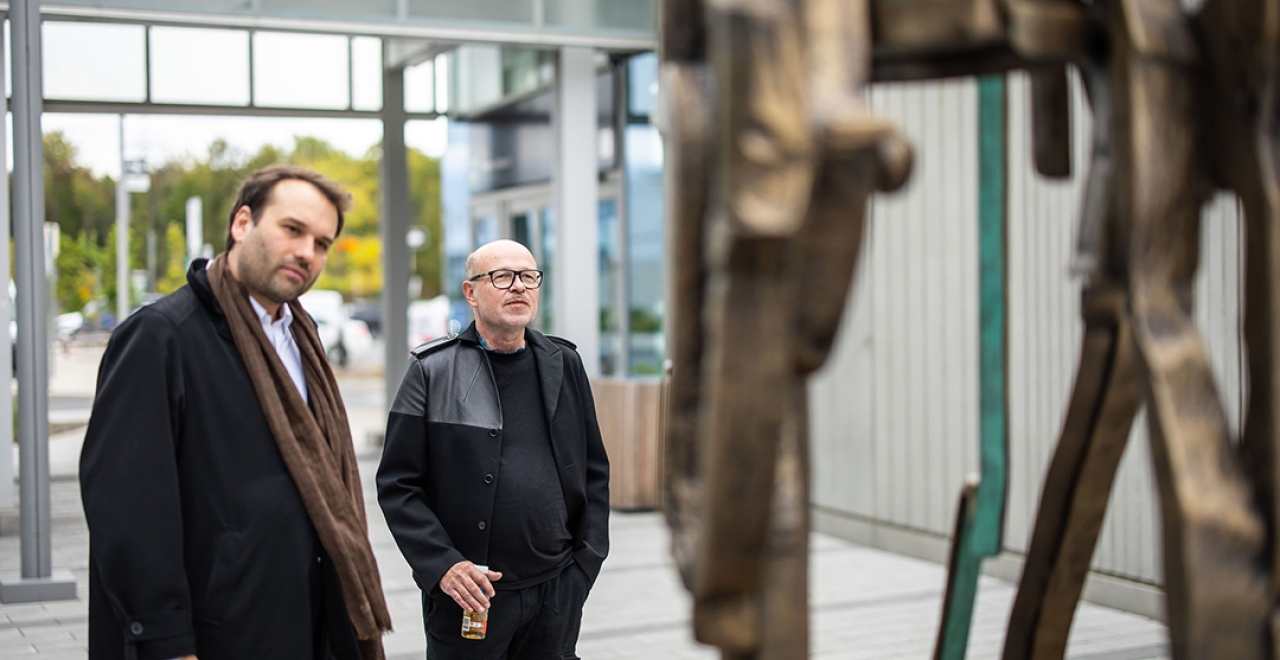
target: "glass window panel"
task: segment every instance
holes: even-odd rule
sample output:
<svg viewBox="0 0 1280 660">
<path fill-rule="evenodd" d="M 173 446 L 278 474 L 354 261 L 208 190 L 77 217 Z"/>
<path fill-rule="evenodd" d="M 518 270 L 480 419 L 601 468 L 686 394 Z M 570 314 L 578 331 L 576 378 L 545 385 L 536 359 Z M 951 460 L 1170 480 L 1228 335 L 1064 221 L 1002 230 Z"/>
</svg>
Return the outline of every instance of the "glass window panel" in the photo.
<svg viewBox="0 0 1280 660">
<path fill-rule="evenodd" d="M 501 46 L 485 44 L 471 44 L 462 46 L 454 51 L 450 62 L 454 86 L 449 101 L 449 106 L 457 111 L 466 112 L 492 104 L 502 97 Z"/>
<path fill-rule="evenodd" d="M 396 7 L 396 0 L 362 0 L 355 2 L 348 0 L 261 0 L 262 14 L 321 19 L 394 20 L 397 16 Z"/>
<path fill-rule="evenodd" d="M 432 158 L 442 158 L 448 150 L 449 120 L 443 117 L 438 117 L 431 120 L 412 120 L 405 123 L 405 139 L 407 146 L 418 150 Z"/>
<path fill-rule="evenodd" d="M 247 105 L 250 99 L 249 80 L 249 35 L 246 31 L 194 28 L 151 27 L 151 44 L 152 100 L 159 102 L 232 105 Z"/>
<path fill-rule="evenodd" d="M 146 97 L 145 26 L 62 22 L 44 22 L 42 31 L 43 81 L 45 98 L 88 100 L 141 101 Z"/>
<path fill-rule="evenodd" d="M 543 285 L 543 292 L 540 296 L 539 304 L 543 327 L 550 332 L 555 332 L 554 320 L 555 286 L 551 279 L 555 266 L 555 252 L 556 242 L 554 209 L 548 205 L 540 210 L 540 218 L 542 241 L 541 260 L 538 265 L 544 272 L 546 278 Z"/>
<path fill-rule="evenodd" d="M 135 9 L 158 9 L 176 11 L 194 11 L 204 13 L 235 14 L 242 15 L 248 13 L 249 3 L 244 0 L 113 0 L 106 2 L 102 0 L 58 0 L 57 5 L 67 5 Z"/>
<path fill-rule="evenodd" d="M 655 53 L 645 53 L 632 58 L 628 63 L 629 93 L 629 113 L 635 116 L 646 117 L 652 116 L 657 106 L 658 88 L 658 61 Z"/>
<path fill-rule="evenodd" d="M 449 54 L 440 54 L 435 59 L 435 78 L 436 88 L 435 92 L 436 112 L 445 113 L 449 111 L 450 105 L 449 88 L 449 76 L 451 69 L 449 65 Z"/>
<path fill-rule="evenodd" d="M 449 122 L 440 120 L 446 133 L 440 167 L 441 207 L 445 260 L 444 287 L 451 300 L 451 321 L 463 327 L 471 318 L 471 310 L 462 294 L 462 283 L 465 278 L 465 260 L 473 248 L 471 223 L 472 219 L 468 166 L 470 154 L 470 125 L 464 122 Z M 416 146 L 410 127 L 424 122 L 409 122 L 406 128 L 406 143 Z"/>
<path fill-rule="evenodd" d="M 410 112 L 431 112 L 435 110 L 434 92 L 436 88 L 435 75 L 435 60 L 429 60 L 405 69 L 405 109 Z"/>
<path fill-rule="evenodd" d="M 519 213 L 511 218 L 513 240 L 523 245 L 529 249 L 531 253 L 536 255 L 537 248 L 532 241 L 531 213 Z"/>
<path fill-rule="evenodd" d="M 645 124 L 627 126 L 625 174 L 627 189 L 627 224 L 628 278 L 629 368 L 634 375 L 660 375 L 665 357 L 664 327 L 664 297 L 663 192 L 662 183 L 663 151 L 662 140 L 655 127 Z"/>
<path fill-rule="evenodd" d="M 356 37 L 352 40 L 353 94 L 354 108 L 358 110 L 380 110 L 382 106 L 382 92 L 383 71 L 382 64 L 382 43 L 380 39 L 371 37 Z"/>
<path fill-rule="evenodd" d="M 533 24 L 533 0 L 469 0 L 465 2 L 454 0 L 409 0 L 409 15 L 411 20 L 421 20 L 459 22 L 493 22 Z"/>
<path fill-rule="evenodd" d="M 554 78 L 555 52 L 551 51 L 510 47 L 502 49 L 501 63 L 502 69 L 502 95 L 511 95 L 532 90 L 552 82 Z"/>
<path fill-rule="evenodd" d="M 498 219 L 494 216 L 485 216 L 474 219 L 474 227 L 473 244 L 478 247 L 497 240 L 498 236 Z"/>
<path fill-rule="evenodd" d="M 282 107 L 347 108 L 349 102 L 348 39 L 344 36 L 263 32 L 256 32 L 254 36 L 254 101 L 256 105 Z"/>
<path fill-rule="evenodd" d="M 651 33 L 656 29 L 657 7 L 656 0 L 545 0 L 545 21 L 547 25 L 582 29 L 586 30 L 603 29 L 635 31 Z"/>
<path fill-rule="evenodd" d="M 617 201 L 613 199 L 602 199 L 598 205 L 599 226 L 599 317 L 601 374 L 612 375 L 618 372 L 620 364 L 621 343 L 620 322 L 618 311 L 620 302 L 617 295 L 621 273 L 621 256 L 619 248 Z"/>
<path fill-rule="evenodd" d="M 5 94 L 7 99 L 12 99 L 13 90 L 12 87 L 12 67 L 11 54 L 11 50 L 4 54 L 6 67 L 3 65 L 5 81 Z M 10 29 L 11 23 L 7 20 L 3 21 L 4 39 L 4 43 L 7 47 L 13 43 Z M 8 144 L 12 144 L 11 140 Z"/>
</svg>

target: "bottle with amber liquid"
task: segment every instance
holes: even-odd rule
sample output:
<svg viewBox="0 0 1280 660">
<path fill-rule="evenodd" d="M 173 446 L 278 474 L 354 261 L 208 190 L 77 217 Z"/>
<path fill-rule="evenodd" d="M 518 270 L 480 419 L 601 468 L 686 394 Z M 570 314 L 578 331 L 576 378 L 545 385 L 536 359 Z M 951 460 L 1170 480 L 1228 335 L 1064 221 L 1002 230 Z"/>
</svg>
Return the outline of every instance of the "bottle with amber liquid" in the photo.
<svg viewBox="0 0 1280 660">
<path fill-rule="evenodd" d="M 479 612 L 468 609 L 464 609 L 462 619 L 461 637 L 468 639 L 480 640 L 485 638 L 487 631 L 488 610 Z M 487 575 L 488 571 L 487 566 L 478 565 L 475 567 Z"/>
</svg>

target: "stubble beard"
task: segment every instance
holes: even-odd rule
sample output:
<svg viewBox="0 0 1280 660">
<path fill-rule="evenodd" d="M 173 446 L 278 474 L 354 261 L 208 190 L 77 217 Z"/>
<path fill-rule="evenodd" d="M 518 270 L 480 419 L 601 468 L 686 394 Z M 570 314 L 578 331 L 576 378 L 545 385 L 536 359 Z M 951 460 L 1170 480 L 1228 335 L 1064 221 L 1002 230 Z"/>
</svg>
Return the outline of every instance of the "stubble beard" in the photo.
<svg viewBox="0 0 1280 660">
<path fill-rule="evenodd" d="M 241 244 L 243 252 L 239 261 L 239 280 L 251 293 L 255 293 L 277 304 L 285 304 L 297 299 L 314 285 L 315 277 L 296 284 L 284 280 L 281 268 L 286 265 L 296 265 L 309 275 L 310 270 L 301 264 L 290 264 L 287 260 L 277 264 L 271 263 L 271 258 L 259 240 L 248 239 Z"/>
</svg>

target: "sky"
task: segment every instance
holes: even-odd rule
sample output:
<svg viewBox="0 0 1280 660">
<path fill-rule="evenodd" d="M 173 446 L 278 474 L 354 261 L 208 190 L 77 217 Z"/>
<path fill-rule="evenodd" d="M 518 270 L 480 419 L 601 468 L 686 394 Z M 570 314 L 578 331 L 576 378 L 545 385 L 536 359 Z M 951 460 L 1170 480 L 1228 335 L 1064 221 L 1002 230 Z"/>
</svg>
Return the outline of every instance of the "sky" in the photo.
<svg viewBox="0 0 1280 660">
<path fill-rule="evenodd" d="M 380 40 L 358 37 L 348 45 L 347 37 L 259 32 L 252 37 L 253 65 L 250 77 L 250 36 L 244 31 L 157 27 L 151 29 L 151 98 L 158 102 L 246 105 L 252 88 L 255 104 L 284 107 L 299 106 L 377 110 L 381 103 Z M 124 157 L 158 164 L 174 158 L 203 157 L 212 141 L 221 138 L 246 156 L 257 152 L 266 143 L 289 149 L 295 136 L 316 136 L 353 155 L 360 156 L 381 139 L 381 123 L 375 119 L 327 119 L 212 117 L 179 115 L 129 115 L 124 118 Z M 44 88 L 45 98 L 116 101 L 142 101 L 146 95 L 146 63 L 145 27 L 88 23 L 46 22 L 43 32 Z M 78 150 L 78 162 L 100 175 L 118 176 L 121 158 L 120 115 L 45 113 L 42 125 L 44 132 L 61 131 Z M 431 110 L 439 93 L 441 109 L 447 105 L 446 85 L 435 80 L 431 61 L 406 73 L 406 107 L 412 111 Z M 436 157 L 443 153 L 447 134 L 447 119 L 411 122 L 406 127 L 407 144 Z M 353 67 L 348 76 L 348 57 Z"/>
</svg>

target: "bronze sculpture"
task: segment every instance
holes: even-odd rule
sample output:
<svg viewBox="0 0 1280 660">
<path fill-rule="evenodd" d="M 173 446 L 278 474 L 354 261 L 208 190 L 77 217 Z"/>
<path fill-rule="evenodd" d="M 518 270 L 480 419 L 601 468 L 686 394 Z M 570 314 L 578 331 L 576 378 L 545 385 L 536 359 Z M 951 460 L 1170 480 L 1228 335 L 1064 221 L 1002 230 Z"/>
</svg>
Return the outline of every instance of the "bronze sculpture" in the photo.
<svg viewBox="0 0 1280 660">
<path fill-rule="evenodd" d="M 1147 403 L 1161 510 L 1171 646 L 1174 658 L 1280 658 L 1280 421 L 1280 233 L 1280 125 L 1280 4 L 1272 0 L 1209 0 L 1194 14 L 1169 0 L 664 0 L 661 31 L 668 165 L 668 219 L 676 269 L 671 285 L 672 365 L 667 426 L 667 513 L 681 576 L 694 597 L 694 635 L 735 659 L 807 658 L 808 473 L 805 378 L 823 363 L 832 345 L 859 252 L 866 201 L 873 191 L 894 189 L 909 176 L 911 149 L 890 123 L 869 113 L 858 95 L 871 82 L 993 74 L 1022 68 L 1032 73 L 1035 167 L 1047 177 L 1070 174 L 1066 67 L 1079 70 L 1095 119 L 1076 266 L 1086 275 L 1082 304 L 1085 331 L 1076 383 L 1044 491 L 1006 642 L 1006 660 L 1060 658 L 1102 523 L 1115 471 L 1138 406 Z M 1247 238 L 1245 337 L 1249 352 L 1250 395 L 1245 429 L 1235 449 L 1191 312 L 1202 206 L 1219 189 L 1238 193 L 1245 209 Z M 940 636 L 936 657 L 961 657 L 965 640 Z M 944 621 L 970 614 L 949 599 Z M 959 534 L 975 493 L 962 500 Z"/>
</svg>

